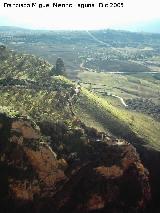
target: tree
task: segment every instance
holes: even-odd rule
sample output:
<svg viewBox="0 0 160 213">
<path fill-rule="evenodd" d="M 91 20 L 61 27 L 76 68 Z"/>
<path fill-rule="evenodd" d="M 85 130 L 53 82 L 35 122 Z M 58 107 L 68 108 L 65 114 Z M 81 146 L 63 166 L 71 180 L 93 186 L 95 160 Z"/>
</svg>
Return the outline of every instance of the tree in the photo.
<svg viewBox="0 0 160 213">
<path fill-rule="evenodd" d="M 53 68 L 52 69 L 53 74 L 56 75 L 66 75 L 66 71 L 64 63 L 62 59 L 60 58 L 58 58 L 56 62 L 56 66 Z"/>
</svg>

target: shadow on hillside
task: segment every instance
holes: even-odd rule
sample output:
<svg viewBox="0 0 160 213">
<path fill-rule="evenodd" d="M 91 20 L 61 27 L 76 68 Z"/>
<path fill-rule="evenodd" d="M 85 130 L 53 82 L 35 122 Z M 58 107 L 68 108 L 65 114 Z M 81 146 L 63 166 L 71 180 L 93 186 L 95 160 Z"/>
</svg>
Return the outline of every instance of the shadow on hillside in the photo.
<svg viewBox="0 0 160 213">
<path fill-rule="evenodd" d="M 89 113 L 95 117 L 97 121 L 99 121 L 103 124 L 104 128 L 108 129 L 111 133 L 117 137 L 122 138 L 126 140 L 132 144 L 136 149 L 139 154 L 142 161 L 145 167 L 149 170 L 150 176 L 150 181 L 152 193 L 152 198 L 153 196 L 152 202 L 148 209 L 149 209 L 148 212 L 155 213 L 159 213 L 160 211 L 160 204 L 159 200 L 160 196 L 160 166 L 159 168 L 160 162 L 160 152 L 157 150 L 147 147 L 147 142 L 145 141 L 141 138 L 136 135 L 127 125 L 115 118 L 109 111 L 106 120 L 106 116 L 103 116 L 103 111 L 102 113 L 96 112 L 91 108 L 87 108 L 85 103 L 81 103 L 81 107 L 83 107 L 83 110 Z"/>
</svg>

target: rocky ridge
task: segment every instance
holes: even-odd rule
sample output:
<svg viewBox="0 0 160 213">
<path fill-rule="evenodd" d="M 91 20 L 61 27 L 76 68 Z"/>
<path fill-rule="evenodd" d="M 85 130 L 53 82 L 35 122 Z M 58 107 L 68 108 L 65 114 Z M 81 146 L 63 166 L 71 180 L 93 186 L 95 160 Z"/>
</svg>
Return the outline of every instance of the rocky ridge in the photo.
<svg viewBox="0 0 160 213">
<path fill-rule="evenodd" d="M 27 212 L 108 212 L 112 213 L 129 212 L 145 212 L 151 198 L 151 194 L 149 182 L 149 174 L 142 164 L 135 148 L 130 144 L 122 140 L 118 140 L 109 135 L 99 132 L 95 129 L 87 127 L 79 121 L 75 129 L 70 129 L 62 123 L 57 123 L 41 122 L 38 127 L 33 121 L 23 117 L 11 118 L 4 114 L 0 114 L 0 171 L 1 175 L 0 180 L 0 206 L 1 212 Z"/>
</svg>

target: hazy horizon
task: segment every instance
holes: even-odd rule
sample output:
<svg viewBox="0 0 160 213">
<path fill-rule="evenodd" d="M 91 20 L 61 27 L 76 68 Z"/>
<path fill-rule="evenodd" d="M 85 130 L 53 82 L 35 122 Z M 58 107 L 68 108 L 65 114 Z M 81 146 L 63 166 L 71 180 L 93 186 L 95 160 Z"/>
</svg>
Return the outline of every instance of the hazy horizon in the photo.
<svg viewBox="0 0 160 213">
<path fill-rule="evenodd" d="M 94 0 L 92 1 L 90 0 L 81 2 L 78 0 L 69 0 L 71 1 L 63 0 L 63 2 L 58 0 L 57 3 L 72 3 L 74 7 L 70 8 L 53 8 L 51 5 L 49 8 L 43 7 L 45 8 L 20 8 L 16 7 L 8 8 L 3 7 L 4 0 L 0 2 L 1 15 L 0 13 L 0 26 L 14 26 L 28 29 L 43 30 L 98 30 L 102 29 L 125 30 L 135 32 L 147 32 L 160 33 L 160 15 L 159 11 L 160 5 L 160 0 L 154 0 L 150 1 L 140 0 L 142 1 L 136 0 L 132 1 L 124 0 L 120 1 L 124 4 L 124 7 L 116 8 L 99 8 L 98 6 L 99 2 L 106 3 L 105 1 Z M 92 8 L 78 8 L 77 5 L 79 3 L 94 3 L 96 7 Z M 48 3 L 52 5 L 52 0 L 45 1 L 35 0 L 37 4 L 41 3 L 45 4 Z M 29 3 L 32 1 L 26 2 L 25 0 L 17 1 L 13 0 L 14 1 L 8 3 Z M 121 2 L 117 0 L 113 2 Z"/>
<path fill-rule="evenodd" d="M 138 25 L 142 25 L 138 23 L 137 26 L 136 25 L 131 27 L 125 28 L 126 27 L 122 27 L 116 28 L 117 27 L 110 28 L 88 29 L 49 29 L 37 28 L 21 26 L 11 25 L 0 25 L 1 28 L 16 28 L 20 30 L 25 30 L 42 31 L 58 31 L 56 32 L 61 31 L 92 31 L 107 30 L 124 31 L 134 33 L 147 33 L 160 34 L 160 22 L 156 28 L 154 23 L 153 21 L 153 27 L 152 24 L 147 26 L 147 24 L 144 24 L 144 26 L 140 27 Z"/>
</svg>

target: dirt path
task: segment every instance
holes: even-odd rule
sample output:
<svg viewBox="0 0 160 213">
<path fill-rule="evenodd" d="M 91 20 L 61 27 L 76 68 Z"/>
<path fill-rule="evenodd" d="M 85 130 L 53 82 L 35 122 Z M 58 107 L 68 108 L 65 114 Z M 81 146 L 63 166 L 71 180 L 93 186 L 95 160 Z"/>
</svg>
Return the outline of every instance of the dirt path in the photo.
<svg viewBox="0 0 160 213">
<path fill-rule="evenodd" d="M 119 99 L 124 107 L 128 107 L 128 106 L 125 102 L 123 98 L 119 96 L 111 94 L 110 96 L 114 97 Z"/>
</svg>

